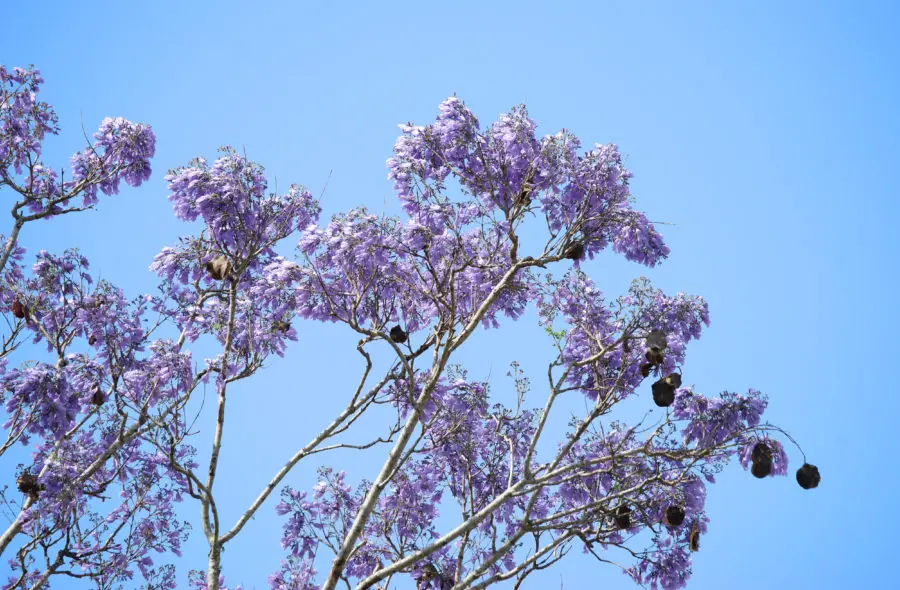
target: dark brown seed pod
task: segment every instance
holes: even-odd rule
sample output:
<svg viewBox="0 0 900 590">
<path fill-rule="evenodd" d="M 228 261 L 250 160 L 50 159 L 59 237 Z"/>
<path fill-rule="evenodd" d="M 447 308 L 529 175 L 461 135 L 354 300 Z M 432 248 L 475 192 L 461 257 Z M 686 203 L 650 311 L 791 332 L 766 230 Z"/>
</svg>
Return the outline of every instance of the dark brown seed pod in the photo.
<svg viewBox="0 0 900 590">
<path fill-rule="evenodd" d="M 614 520 L 616 525 L 620 529 L 625 529 L 630 528 L 631 524 L 630 516 L 632 509 L 624 504 L 618 506 Z"/>
<path fill-rule="evenodd" d="M 798 484 L 804 489 L 811 489 L 817 487 L 821 480 L 818 468 L 814 465 L 806 463 L 797 470 L 796 477 Z"/>
<path fill-rule="evenodd" d="M 93 346 L 96 342 L 96 336 L 93 334 L 91 334 L 88 339 L 88 342 L 89 346 Z"/>
<path fill-rule="evenodd" d="M 665 515 L 665 522 L 668 526 L 677 527 L 683 523 L 685 516 L 685 512 L 683 508 L 677 505 L 672 505 L 667 508 Z"/>
<path fill-rule="evenodd" d="M 289 332 L 290 327 L 290 323 L 282 320 L 277 320 L 272 323 L 272 327 L 273 331 L 277 331 L 283 333 Z"/>
<path fill-rule="evenodd" d="M 652 393 L 655 404 L 660 407 L 666 407 L 672 404 L 675 398 L 675 388 L 666 381 L 666 379 L 661 379 L 652 384 Z"/>
<path fill-rule="evenodd" d="M 667 347 L 667 340 L 666 335 L 662 330 L 654 329 L 646 337 L 645 341 L 648 348 L 655 353 L 662 353 Z"/>
<path fill-rule="evenodd" d="M 640 365 L 640 372 L 643 377 L 648 377 L 652 370 L 653 366 L 653 365 L 649 363 L 645 363 Z"/>
<path fill-rule="evenodd" d="M 766 443 L 762 442 L 758 442 L 753 448 L 751 457 L 754 462 L 760 462 L 758 461 L 769 460 L 771 463 L 772 455 L 772 451 Z"/>
<path fill-rule="evenodd" d="M 765 458 L 758 461 L 753 461 L 751 468 L 751 473 L 758 478 L 764 478 L 771 474 L 772 468 L 772 458 Z"/>
<path fill-rule="evenodd" d="M 91 403 L 95 405 L 99 406 L 103 404 L 105 400 L 103 393 L 99 387 L 100 386 L 94 385 L 93 391 L 91 399 Z"/>
<path fill-rule="evenodd" d="M 564 257 L 571 260 L 579 260 L 583 258 L 584 254 L 584 245 L 580 243 L 570 245 L 565 252 Z"/>
<path fill-rule="evenodd" d="M 37 483 L 37 479 L 34 475 L 27 471 L 23 471 L 18 477 L 16 481 L 18 490 L 23 493 L 29 495 L 32 499 L 36 499 L 40 491 L 44 490 L 43 486 Z"/>
<path fill-rule="evenodd" d="M 230 263 L 225 255 L 219 255 L 206 263 L 205 267 L 210 277 L 216 280 L 222 280 L 226 278 L 230 271 Z"/>
<path fill-rule="evenodd" d="M 395 325 L 397 326 L 392 327 L 389 334 L 392 341 L 399 344 L 406 343 L 408 335 L 399 325 Z"/>
<path fill-rule="evenodd" d="M 25 308 L 21 302 L 17 298 L 12 305 L 12 310 L 13 314 L 16 318 L 23 319 L 25 318 L 26 314 Z"/>
<path fill-rule="evenodd" d="M 417 580 L 424 581 L 429 581 L 435 579 L 439 574 L 435 567 L 432 563 L 428 563 L 422 568 L 420 576 Z"/>
<path fill-rule="evenodd" d="M 699 530 L 695 524 L 690 534 L 689 539 L 689 547 L 690 551 L 695 552 L 699 551 L 700 545 L 699 541 L 700 539 L 700 534 Z"/>
<path fill-rule="evenodd" d="M 515 200 L 515 203 L 518 204 L 523 208 L 527 207 L 531 204 L 531 199 L 530 195 L 534 187 L 527 181 L 522 183 L 522 187 Z"/>
<path fill-rule="evenodd" d="M 671 386 L 671 387 L 676 388 L 681 387 L 682 383 L 682 376 L 678 373 L 672 373 L 665 377 L 665 382 Z"/>
<path fill-rule="evenodd" d="M 645 356 L 648 362 L 653 365 L 661 365 L 664 361 L 664 356 L 662 352 L 656 352 L 650 349 L 646 349 Z"/>
</svg>

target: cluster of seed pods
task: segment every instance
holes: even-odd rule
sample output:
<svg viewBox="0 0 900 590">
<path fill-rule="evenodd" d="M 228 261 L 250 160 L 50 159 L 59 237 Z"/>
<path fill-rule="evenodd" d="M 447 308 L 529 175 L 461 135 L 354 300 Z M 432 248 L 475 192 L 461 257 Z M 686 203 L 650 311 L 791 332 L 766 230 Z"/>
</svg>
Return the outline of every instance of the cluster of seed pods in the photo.
<svg viewBox="0 0 900 590">
<path fill-rule="evenodd" d="M 645 338 L 646 347 L 645 356 L 647 363 L 641 365 L 641 373 L 647 377 L 653 368 L 662 366 L 664 359 L 664 352 L 667 347 L 667 340 L 666 335 L 662 330 L 654 329 Z M 661 408 L 669 406 L 675 401 L 675 392 L 682 384 L 681 374 L 673 372 L 657 380 L 651 387 L 654 403 Z M 773 463 L 773 451 L 764 441 L 760 441 L 754 446 L 751 457 L 752 461 L 751 472 L 756 478 L 763 478 L 768 476 L 772 473 Z M 797 471 L 796 478 L 799 485 L 804 489 L 811 489 L 817 487 L 821 479 L 817 466 L 805 462 Z"/>
</svg>

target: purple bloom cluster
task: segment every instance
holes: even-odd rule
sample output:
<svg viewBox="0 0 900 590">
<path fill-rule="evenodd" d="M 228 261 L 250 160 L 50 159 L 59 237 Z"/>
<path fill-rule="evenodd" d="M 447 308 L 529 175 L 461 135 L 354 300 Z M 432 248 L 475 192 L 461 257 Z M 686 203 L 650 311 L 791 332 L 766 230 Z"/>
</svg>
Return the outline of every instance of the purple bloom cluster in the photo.
<svg viewBox="0 0 900 590">
<path fill-rule="evenodd" d="M 94 133 L 95 144 L 72 157 L 73 179 L 63 187 L 70 190 L 84 184 L 83 199 L 83 207 L 96 204 L 98 190 L 107 195 L 118 194 L 120 182 L 123 178 L 129 186 L 136 187 L 148 180 L 151 174 L 150 159 L 155 155 L 155 136 L 148 125 L 130 122 L 120 117 L 104 119 L 98 131 Z"/>
<path fill-rule="evenodd" d="M 17 67 L 10 69 L 0 63 L 0 174 L 5 181 L 8 174 L 8 167 L 12 166 L 16 174 L 20 174 L 31 159 L 38 159 L 41 153 L 43 139 L 49 134 L 54 136 L 59 130 L 57 116 L 50 105 L 37 99 L 43 80 L 39 70 L 32 68 L 25 69 Z"/>
<path fill-rule="evenodd" d="M 661 237 L 643 214 L 632 209 L 629 203 L 628 172 L 615 145 L 598 146 L 581 156 L 576 155 L 581 143 L 566 130 L 539 140 L 535 134 L 536 126 L 523 106 L 517 106 L 482 132 L 476 118 L 458 98 L 452 97 L 441 104 L 436 122 L 427 126 L 400 125 L 402 134 L 395 144 L 395 156 L 388 161 L 389 175 L 405 210 L 413 220 L 427 227 L 441 224 L 441 212 L 448 202 L 443 190 L 450 175 L 468 192 L 477 198 L 475 205 L 485 209 L 483 216 L 498 209 L 508 223 L 536 205 L 543 213 L 550 229 L 565 245 L 577 240 L 590 258 L 612 242 L 614 250 L 637 262 L 653 266 L 670 253 Z"/>
</svg>

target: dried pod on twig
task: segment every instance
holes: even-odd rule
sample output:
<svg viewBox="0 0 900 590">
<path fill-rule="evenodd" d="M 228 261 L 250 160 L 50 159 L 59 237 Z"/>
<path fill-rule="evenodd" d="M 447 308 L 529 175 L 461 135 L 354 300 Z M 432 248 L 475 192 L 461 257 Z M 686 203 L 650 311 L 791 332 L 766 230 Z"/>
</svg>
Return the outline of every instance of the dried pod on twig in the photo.
<svg viewBox="0 0 900 590">
<path fill-rule="evenodd" d="M 673 505 L 667 508 L 665 515 L 665 522 L 668 526 L 677 527 L 681 525 L 685 518 L 685 511 L 681 506 Z"/>
<path fill-rule="evenodd" d="M 206 263 L 205 267 L 210 277 L 216 280 L 222 280 L 226 278 L 231 270 L 230 263 L 227 257 L 223 255 L 219 255 Z"/>
<path fill-rule="evenodd" d="M 752 461 L 757 462 L 772 459 L 772 451 L 769 447 L 765 442 L 758 442 L 754 447 L 752 451 L 751 457 Z"/>
<path fill-rule="evenodd" d="M 392 327 L 389 334 L 392 341 L 396 343 L 401 344 L 406 342 L 408 337 L 407 333 L 398 325 L 394 325 L 396 326 Z"/>
<path fill-rule="evenodd" d="M 626 529 L 631 527 L 631 520 L 630 515 L 632 510 L 629 506 L 622 504 L 618 506 L 614 520 L 616 525 L 620 529 Z"/>
<path fill-rule="evenodd" d="M 12 305 L 12 312 L 15 317 L 19 319 L 24 319 L 26 316 L 26 311 L 24 306 L 17 298 Z"/>
<path fill-rule="evenodd" d="M 675 398 L 675 390 L 681 383 L 680 374 L 673 373 L 655 382 L 652 386 L 652 393 L 655 404 L 660 407 L 666 407 L 672 404 Z"/>
<path fill-rule="evenodd" d="M 761 441 L 754 446 L 751 456 L 752 461 L 751 472 L 756 478 L 763 478 L 771 474 L 772 468 L 773 456 L 772 449 L 766 443 Z"/>
<path fill-rule="evenodd" d="M 655 352 L 650 349 L 646 349 L 645 356 L 648 362 L 649 363 L 654 366 L 662 365 L 664 361 L 664 356 L 662 352 Z"/>
<path fill-rule="evenodd" d="M 700 545 L 699 541 L 700 539 L 700 532 L 696 524 L 695 524 L 690 534 L 689 539 L 689 547 L 690 551 L 695 552 L 699 551 Z"/>
<path fill-rule="evenodd" d="M 95 405 L 99 406 L 103 404 L 105 400 L 105 396 L 104 396 L 102 391 L 98 385 L 94 385 L 91 399 L 91 403 Z"/>
<path fill-rule="evenodd" d="M 23 471 L 18 477 L 16 481 L 18 490 L 23 493 L 28 495 L 33 499 L 37 499 L 39 492 L 44 489 L 42 485 L 38 484 L 37 479 L 34 475 L 27 471 Z"/>
<path fill-rule="evenodd" d="M 662 330 L 654 329 L 647 336 L 645 340 L 648 349 L 656 353 L 662 353 L 667 347 L 667 339 L 666 335 Z"/>
<path fill-rule="evenodd" d="M 817 487 L 821 479 L 818 468 L 814 465 L 806 463 L 797 470 L 796 477 L 798 484 L 804 489 L 811 489 Z"/>
<path fill-rule="evenodd" d="M 564 257 L 571 260 L 579 260 L 583 258 L 585 249 L 583 244 L 579 243 L 576 243 L 571 245 L 565 250 Z"/>
</svg>

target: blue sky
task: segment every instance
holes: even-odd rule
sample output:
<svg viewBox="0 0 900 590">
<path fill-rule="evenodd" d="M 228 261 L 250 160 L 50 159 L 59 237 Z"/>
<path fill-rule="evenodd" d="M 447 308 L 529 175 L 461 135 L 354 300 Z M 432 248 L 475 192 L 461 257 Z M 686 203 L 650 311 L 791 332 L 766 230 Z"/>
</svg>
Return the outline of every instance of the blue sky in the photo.
<svg viewBox="0 0 900 590">
<path fill-rule="evenodd" d="M 106 115 L 151 123 L 159 139 L 152 180 L 145 186 L 102 201 L 100 211 L 27 226 L 22 242 L 31 251 L 79 246 L 96 272 L 134 294 L 155 290 L 147 265 L 161 248 L 189 230 L 172 216 L 163 179 L 165 171 L 229 143 L 265 165 L 273 184 L 303 183 L 323 198 L 325 216 L 359 205 L 396 212 L 385 168 L 400 123 L 432 121 L 439 101 L 456 92 L 485 123 L 522 101 L 545 134 L 569 127 L 587 144 L 615 142 L 627 156 L 638 204 L 660 227 L 673 253 L 663 266 L 649 270 L 607 255 L 584 266 L 606 292 L 617 296 L 634 276 L 645 275 L 665 290 L 702 294 L 710 303 L 712 326 L 690 350 L 684 379 L 706 393 L 755 387 L 770 395 L 769 419 L 791 431 L 823 473 L 821 487 L 804 493 L 790 477 L 758 481 L 734 464 L 711 489 L 707 506 L 712 522 L 695 561 L 691 588 L 882 588 L 890 585 L 896 523 L 895 418 L 900 407 L 892 370 L 896 367 L 898 220 L 896 164 L 899 148 L 897 7 L 887 2 L 580 2 L 329 3 L 220 1 L 215 3 L 163 2 L 16 3 L 0 6 L 0 61 L 8 65 L 36 64 L 47 78 L 42 97 L 56 106 L 64 132 L 47 144 L 47 160 L 59 166 L 83 142 L 80 127 L 92 132 Z M 288 456 L 314 433 L 353 384 L 351 335 L 335 326 L 299 324 L 300 342 L 232 398 L 219 490 L 229 490 L 223 509 L 232 521 Z M 551 350 L 530 316 L 510 328 L 482 335 L 462 351 L 474 375 L 502 375 L 514 358 L 533 376 L 541 375 Z M 278 564 L 280 525 L 272 504 L 225 551 L 225 572 L 229 582 L 259 589 Z M 575 556 L 527 584 L 527 588 L 633 587 L 610 566 Z M 356 478 L 373 475 L 371 465 L 349 454 L 331 461 Z M 205 568 L 205 543 L 197 535 L 183 565 Z M 314 482 L 312 464 L 289 480 L 301 488 Z M 208 403 L 198 444 L 205 450 L 213 409 Z M 794 470 L 800 454 L 789 450 Z"/>
</svg>

